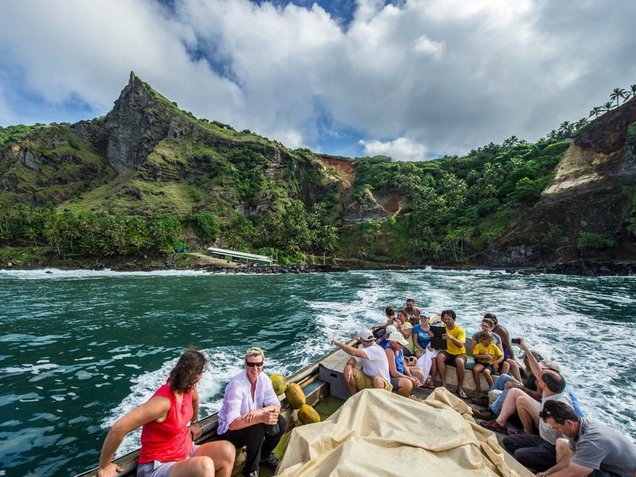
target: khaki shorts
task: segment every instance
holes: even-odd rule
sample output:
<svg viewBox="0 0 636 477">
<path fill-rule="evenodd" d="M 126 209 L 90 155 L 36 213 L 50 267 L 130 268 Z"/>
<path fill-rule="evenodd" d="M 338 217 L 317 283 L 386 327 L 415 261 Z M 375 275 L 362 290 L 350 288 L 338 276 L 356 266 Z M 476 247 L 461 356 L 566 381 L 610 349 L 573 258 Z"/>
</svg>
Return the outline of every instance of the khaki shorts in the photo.
<svg viewBox="0 0 636 477">
<path fill-rule="evenodd" d="M 356 384 L 356 389 L 359 390 L 370 388 L 373 388 L 373 378 L 368 376 L 359 368 L 355 367 L 353 371 Z M 384 389 L 390 392 L 393 390 L 393 386 L 383 378 L 384 384 Z"/>
</svg>

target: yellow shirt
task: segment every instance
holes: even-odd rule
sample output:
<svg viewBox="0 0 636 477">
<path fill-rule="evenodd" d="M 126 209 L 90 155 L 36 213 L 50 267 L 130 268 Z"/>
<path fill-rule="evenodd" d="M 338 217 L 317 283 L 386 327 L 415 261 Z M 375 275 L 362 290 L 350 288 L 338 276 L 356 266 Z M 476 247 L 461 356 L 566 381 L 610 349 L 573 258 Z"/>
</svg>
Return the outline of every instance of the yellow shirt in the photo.
<svg viewBox="0 0 636 477">
<path fill-rule="evenodd" d="M 457 325 L 455 325 L 453 330 L 446 328 L 447 333 L 451 336 L 464 343 L 466 339 L 466 333 L 464 329 Z M 467 354 L 466 349 L 464 345 L 460 347 L 456 346 L 452 340 L 448 338 L 447 343 L 447 349 L 446 351 L 450 354 L 454 355 Z"/>
<path fill-rule="evenodd" d="M 473 355 L 489 354 L 495 357 L 489 361 L 485 360 L 476 360 L 483 364 L 492 364 L 498 358 L 504 354 L 499 347 L 494 343 L 492 343 L 486 347 L 481 342 L 475 345 L 473 351 Z"/>
</svg>

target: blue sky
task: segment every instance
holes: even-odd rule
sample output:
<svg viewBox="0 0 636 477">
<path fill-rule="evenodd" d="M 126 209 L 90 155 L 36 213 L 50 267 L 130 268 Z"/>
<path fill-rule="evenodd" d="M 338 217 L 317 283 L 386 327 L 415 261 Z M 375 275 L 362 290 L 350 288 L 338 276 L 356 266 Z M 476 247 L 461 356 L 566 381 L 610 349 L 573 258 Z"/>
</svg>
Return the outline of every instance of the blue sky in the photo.
<svg viewBox="0 0 636 477">
<path fill-rule="evenodd" d="M 198 116 L 227 123 L 240 130 L 249 129 L 291 147 L 308 147 L 318 152 L 351 156 L 386 154 L 401 160 L 424 160 L 444 154 L 461 154 L 492 141 L 499 142 L 512 135 L 534 141 L 567 120 L 572 122 L 586 116 L 592 107 L 605 103 L 614 87 L 628 88 L 636 82 L 636 37 L 633 32 L 636 2 L 553 2 L 546 0 L 319 0 L 274 1 L 224 0 L 22 0 L 0 3 L 0 125 L 79 121 L 107 114 L 133 71 L 174 102 Z"/>
</svg>

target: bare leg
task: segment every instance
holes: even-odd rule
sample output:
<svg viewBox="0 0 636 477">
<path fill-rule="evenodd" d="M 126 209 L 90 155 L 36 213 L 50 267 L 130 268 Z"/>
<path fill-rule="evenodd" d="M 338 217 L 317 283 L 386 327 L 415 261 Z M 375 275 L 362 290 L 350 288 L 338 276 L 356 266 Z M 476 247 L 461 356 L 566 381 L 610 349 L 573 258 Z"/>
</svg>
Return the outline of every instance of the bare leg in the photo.
<svg viewBox="0 0 636 477">
<path fill-rule="evenodd" d="M 431 375 L 431 382 L 434 386 L 435 380 L 435 376 L 437 372 L 437 364 L 436 359 L 433 359 L 432 363 L 431 372 L 430 377 Z"/>
<path fill-rule="evenodd" d="M 352 370 L 351 374 L 347 374 L 346 369 L 344 375 L 345 384 L 350 394 L 353 396 L 357 391 L 355 376 L 355 370 L 356 369 Z"/>
<path fill-rule="evenodd" d="M 423 384 L 425 379 L 423 371 L 418 367 L 416 366 L 412 366 L 414 367 L 409 367 L 410 373 L 415 377 Z"/>
<path fill-rule="evenodd" d="M 472 371 L 475 384 L 475 393 L 476 395 L 481 393 L 481 389 L 480 378 L 479 374 L 484 370 L 484 365 L 480 363 L 476 363 Z"/>
<path fill-rule="evenodd" d="M 442 352 L 441 352 L 437 355 L 436 360 L 437 366 L 437 370 L 439 374 L 441 383 L 443 387 L 446 387 L 445 368 L 445 364 L 446 354 Z"/>
<path fill-rule="evenodd" d="M 493 384 L 493 379 L 491 375 L 491 371 L 488 369 L 484 369 L 483 373 L 485 378 L 487 382 L 489 387 L 491 387 Z"/>
<path fill-rule="evenodd" d="M 524 432 L 531 434 L 534 434 L 534 428 L 538 423 L 539 418 L 540 404 L 528 395 L 517 397 L 516 404 L 517 412 L 522 423 Z"/>
<path fill-rule="evenodd" d="M 519 367 L 515 360 L 511 359 L 506 360 L 506 362 L 510 367 L 510 375 L 511 375 L 520 382 L 522 381 L 522 380 Z"/>
<path fill-rule="evenodd" d="M 229 441 L 218 441 L 202 445 L 197 451 L 195 456 L 179 462 L 174 465 L 170 470 L 169 477 L 230 477 L 234 462 L 236 452 L 234 447 Z"/>
<path fill-rule="evenodd" d="M 464 358 L 458 357 L 455 360 L 456 369 L 458 382 L 458 393 L 460 393 L 460 389 L 463 393 L 463 386 L 465 374 L 465 363 Z M 464 396 L 462 395 L 462 397 L 466 397 Z"/>
<path fill-rule="evenodd" d="M 509 374 L 510 368 L 510 364 L 506 361 L 504 361 L 501 365 L 501 366 L 499 370 L 499 374 Z"/>
<path fill-rule="evenodd" d="M 411 393 L 413 389 L 413 384 L 409 379 L 403 378 L 399 378 L 398 383 L 398 388 L 397 392 L 401 395 L 406 397 L 410 396 Z"/>
<path fill-rule="evenodd" d="M 510 388 L 506 396 L 500 413 L 496 420 L 498 424 L 502 426 L 506 425 L 509 418 L 516 413 L 517 409 L 516 404 L 517 399 L 522 395 L 527 396 L 525 392 L 520 389 L 516 388 Z"/>
</svg>

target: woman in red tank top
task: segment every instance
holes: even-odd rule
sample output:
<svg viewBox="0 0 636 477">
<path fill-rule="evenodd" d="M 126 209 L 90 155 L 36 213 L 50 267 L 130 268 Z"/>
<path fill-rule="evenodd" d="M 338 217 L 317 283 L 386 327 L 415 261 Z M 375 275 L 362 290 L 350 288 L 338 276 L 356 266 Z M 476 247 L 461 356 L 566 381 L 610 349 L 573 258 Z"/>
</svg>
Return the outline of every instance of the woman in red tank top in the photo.
<svg viewBox="0 0 636 477">
<path fill-rule="evenodd" d="M 103 444 L 99 464 L 98 477 L 111 477 L 124 470 L 112 462 L 113 455 L 127 434 L 143 425 L 137 477 L 177 477 L 183 475 L 198 477 L 209 477 L 214 476 L 229 477 L 232 471 L 235 455 L 235 447 L 227 441 L 218 441 L 198 446 L 193 446 L 193 440 L 200 436 L 201 430 L 198 424 L 198 414 L 199 398 L 196 385 L 201 378 L 206 362 L 205 356 L 197 350 L 188 350 L 183 353 L 169 377 L 166 384 L 160 387 L 148 401 L 119 419 L 112 426 Z"/>
</svg>

